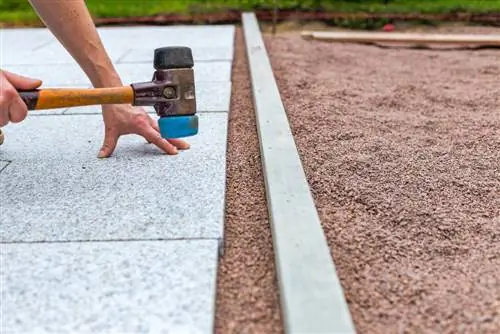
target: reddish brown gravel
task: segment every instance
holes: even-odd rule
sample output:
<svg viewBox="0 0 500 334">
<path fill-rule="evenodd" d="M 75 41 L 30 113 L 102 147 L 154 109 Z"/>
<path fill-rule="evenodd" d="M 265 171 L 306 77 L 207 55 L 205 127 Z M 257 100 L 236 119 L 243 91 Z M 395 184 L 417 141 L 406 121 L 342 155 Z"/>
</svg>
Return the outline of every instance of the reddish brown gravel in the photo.
<svg viewBox="0 0 500 334">
<path fill-rule="evenodd" d="M 270 334 L 282 332 L 271 232 L 268 219 L 255 116 L 243 35 L 240 29 L 236 29 L 235 56 L 232 75 L 233 84 L 229 128 L 227 183 L 227 197 L 225 231 L 225 253 L 220 263 L 219 272 L 216 311 L 216 333 L 232 333 L 238 334 L 263 333 Z"/>
<path fill-rule="evenodd" d="M 293 132 L 358 332 L 365 333 L 500 333 L 500 93 L 500 54 L 499 50 L 453 51 L 386 49 L 363 45 L 310 42 L 301 39 L 297 31 L 264 37 Z"/>
</svg>

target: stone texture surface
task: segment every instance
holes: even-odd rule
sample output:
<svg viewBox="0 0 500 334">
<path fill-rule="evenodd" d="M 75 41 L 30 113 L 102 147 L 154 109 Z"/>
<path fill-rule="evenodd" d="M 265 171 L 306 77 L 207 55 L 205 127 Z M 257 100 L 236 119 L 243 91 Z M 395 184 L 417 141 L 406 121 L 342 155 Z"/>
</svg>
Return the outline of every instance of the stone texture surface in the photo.
<svg viewBox="0 0 500 334">
<path fill-rule="evenodd" d="M 12 166 L 0 174 L 0 181 L 4 190 L 0 195 L 2 206 L 0 231 L 1 241 L 49 241 L 163 238 L 221 238 L 224 208 L 227 113 L 200 114 L 200 134 L 187 139 L 192 145 L 191 149 L 174 156 L 165 156 L 156 146 L 146 143 L 142 137 L 134 136 L 122 137 L 112 158 L 102 160 L 95 158 L 103 137 L 101 115 L 44 116 L 31 118 L 16 126 L 9 127 L 8 138 L 0 151 L 0 160 L 12 160 Z"/>
<path fill-rule="evenodd" d="M 57 41 L 52 38 L 50 40 L 38 48 L 32 49 L 4 48 L 3 51 L 2 66 L 10 66 L 14 65 L 31 66 L 51 65 L 74 64 L 75 61 L 62 45 Z M 114 63 L 121 57 L 124 56 L 127 50 L 125 49 L 113 49 L 111 48 L 106 50 Z"/>
<path fill-rule="evenodd" d="M 211 27 L 202 26 L 196 27 L 181 26 L 171 27 L 129 27 L 125 28 L 111 27 L 99 27 L 98 29 L 109 56 L 115 64 L 120 60 L 124 62 L 132 62 L 143 61 L 152 63 L 154 48 L 177 45 L 192 47 L 195 61 L 232 60 L 233 50 L 234 26 L 223 26 Z M 27 66 L 34 66 L 52 64 L 70 64 L 75 63 L 71 56 L 52 35 L 47 29 L 3 29 L 0 33 L 0 66 L 22 65 Z M 131 47 L 131 41 L 140 40 L 137 44 Z"/>
<path fill-rule="evenodd" d="M 195 26 L 152 26 L 130 27 L 125 32 L 123 28 L 117 27 L 99 27 L 99 33 L 103 41 L 107 48 L 113 48 L 130 49 L 134 48 L 151 49 L 159 47 L 176 45 L 192 47 L 227 47 L 233 45 L 234 33 L 235 29 L 233 25 Z M 134 43 L 133 48 L 130 43 Z M 135 42 L 140 40 L 140 43 Z"/>
<path fill-rule="evenodd" d="M 0 57 L 3 57 L 9 53 L 16 53 L 36 50 L 41 48 L 54 40 L 53 36 L 47 29 L 29 28 L 20 28 L 16 29 L 0 29 Z M 1 61 L 0 64 L 4 65 Z"/>
<path fill-rule="evenodd" d="M 38 48 L 34 51 L 29 49 L 23 50 L 13 50 L 5 47 L 2 51 L 2 66 L 9 66 L 16 65 L 31 66 L 63 64 L 71 64 L 75 62 L 69 53 L 56 41 L 51 41 Z M 108 42 L 106 49 L 108 54 L 114 63 L 134 63 L 141 62 L 151 64 L 154 56 L 154 49 L 165 45 L 161 44 L 156 44 L 149 47 L 129 48 L 129 45 L 125 46 L 116 45 Z M 193 58 L 196 62 L 207 61 L 231 61 L 233 54 L 233 48 L 225 46 L 218 47 L 198 46 L 192 47 Z"/>
<path fill-rule="evenodd" d="M 217 242 L 212 240 L 191 241 L 161 241 L 99 243 L 3 244 L 0 256 L 2 265 L 0 290 L 2 298 L 0 305 L 3 331 L 10 333 L 74 333 L 210 333 L 213 326 L 213 297 L 217 260 Z"/>
<path fill-rule="evenodd" d="M 2 69 L 25 76 L 42 80 L 42 84 L 41 88 L 56 87 L 91 87 L 91 82 L 77 64 L 73 63 L 71 64 L 58 65 L 56 64 L 47 64 L 39 66 L 11 65 L 6 65 L 2 66 Z"/>
</svg>

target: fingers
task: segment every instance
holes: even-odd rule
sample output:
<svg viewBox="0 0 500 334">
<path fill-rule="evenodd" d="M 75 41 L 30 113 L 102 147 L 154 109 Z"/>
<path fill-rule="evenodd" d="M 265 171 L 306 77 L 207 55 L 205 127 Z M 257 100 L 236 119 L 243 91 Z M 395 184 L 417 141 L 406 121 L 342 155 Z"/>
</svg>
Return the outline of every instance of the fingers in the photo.
<svg viewBox="0 0 500 334">
<path fill-rule="evenodd" d="M 27 116 L 28 112 L 27 107 L 23 100 L 18 96 L 16 96 L 12 101 L 10 105 L 9 112 L 9 117 L 11 122 L 14 123 L 18 123 L 24 120 Z"/>
<path fill-rule="evenodd" d="M 170 143 L 168 141 L 161 137 L 161 134 L 152 127 L 144 127 L 140 130 L 139 134 L 143 136 L 147 141 L 155 145 L 159 148 L 167 153 L 167 154 L 174 155 L 178 153 L 177 148 Z"/>
<path fill-rule="evenodd" d="M 177 139 L 167 139 L 167 141 L 179 149 L 184 150 L 186 150 L 190 148 L 190 144 L 183 140 Z"/>
<path fill-rule="evenodd" d="M 98 158 L 107 158 L 111 156 L 115 149 L 118 141 L 119 136 L 115 131 L 106 129 L 104 141 L 102 146 L 98 154 Z"/>
<path fill-rule="evenodd" d="M 7 79 L 7 78 L 0 73 L 0 126 L 4 126 L 11 122 L 17 123 L 25 119 L 27 115 L 28 110 L 26 104 L 22 100 L 19 95 L 17 91 Z"/>
<path fill-rule="evenodd" d="M 3 70 L 2 71 L 2 72 L 5 77 L 15 88 L 23 90 L 29 90 L 38 88 L 42 83 L 42 81 L 38 79 L 35 79 L 19 75 L 20 74 L 16 74 Z"/>
</svg>

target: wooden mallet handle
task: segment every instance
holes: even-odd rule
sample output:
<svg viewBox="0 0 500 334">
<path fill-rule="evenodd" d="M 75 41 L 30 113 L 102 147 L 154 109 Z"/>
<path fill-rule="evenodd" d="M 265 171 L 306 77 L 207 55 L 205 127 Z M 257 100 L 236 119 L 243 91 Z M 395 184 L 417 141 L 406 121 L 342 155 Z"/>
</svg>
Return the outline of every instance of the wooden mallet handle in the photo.
<svg viewBox="0 0 500 334">
<path fill-rule="evenodd" d="M 95 105 L 116 104 L 132 104 L 134 101 L 134 92 L 131 86 L 124 86 L 120 87 L 100 88 L 89 89 L 69 88 L 40 89 L 27 91 L 19 91 L 20 96 L 27 106 L 29 110 L 39 110 L 61 108 Z"/>
</svg>

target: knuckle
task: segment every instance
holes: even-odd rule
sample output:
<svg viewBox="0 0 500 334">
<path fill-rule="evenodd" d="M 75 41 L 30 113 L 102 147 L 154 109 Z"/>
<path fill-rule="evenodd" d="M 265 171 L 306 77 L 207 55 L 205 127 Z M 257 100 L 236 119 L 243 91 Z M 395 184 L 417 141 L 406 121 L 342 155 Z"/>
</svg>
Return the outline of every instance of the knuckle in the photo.
<svg viewBox="0 0 500 334">
<path fill-rule="evenodd" d="M 143 115 L 136 115 L 133 120 L 134 124 L 139 127 L 142 128 L 149 126 L 150 124 L 147 118 Z"/>
</svg>

